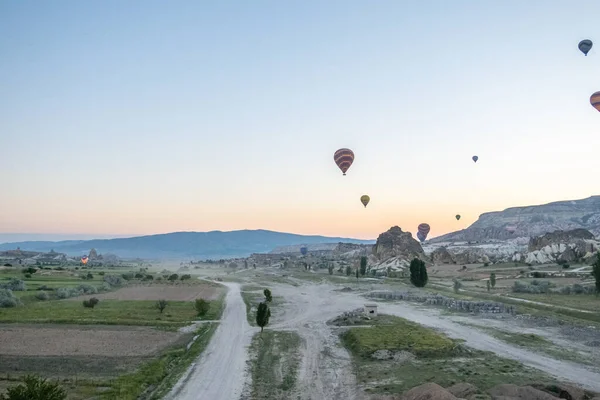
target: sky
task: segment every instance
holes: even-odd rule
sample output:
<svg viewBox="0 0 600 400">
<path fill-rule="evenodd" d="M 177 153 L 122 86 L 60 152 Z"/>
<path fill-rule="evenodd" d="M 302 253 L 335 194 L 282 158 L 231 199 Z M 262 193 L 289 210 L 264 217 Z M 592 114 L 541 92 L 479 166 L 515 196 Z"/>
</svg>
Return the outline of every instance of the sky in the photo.
<svg viewBox="0 0 600 400">
<path fill-rule="evenodd" d="M 431 224 L 430 237 L 468 227 L 481 213 L 516 206 L 584 198 L 597 194 L 600 114 L 590 106 L 589 96 L 600 89 L 600 2 L 596 0 L 399 1 L 327 0 L 254 1 L 62 0 L 52 1 L 0 1 L 0 233 L 59 234 L 63 237 L 127 235 L 188 231 L 258 229 L 372 239 L 395 224 L 414 233 L 419 222 Z M 341 147 L 353 148 L 355 160 L 345 177 L 335 165 L 332 154 Z M 588 38 L 598 42 L 586 58 L 576 47 L 579 41 Z M 365 210 L 358 198 L 367 193 L 372 201 Z"/>
</svg>

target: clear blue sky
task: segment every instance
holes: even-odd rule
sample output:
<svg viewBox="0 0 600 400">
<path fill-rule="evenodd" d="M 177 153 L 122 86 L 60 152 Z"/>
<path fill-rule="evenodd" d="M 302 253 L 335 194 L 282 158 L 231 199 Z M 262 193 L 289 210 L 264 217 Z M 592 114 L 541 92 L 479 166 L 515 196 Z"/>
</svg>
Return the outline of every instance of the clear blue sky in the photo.
<svg viewBox="0 0 600 400">
<path fill-rule="evenodd" d="M 419 222 L 430 222 L 432 236 L 469 226 L 481 213 L 513 206 L 587 197 L 596 194 L 600 139 L 600 114 L 589 105 L 589 96 L 600 89 L 600 1 L 499 0 L 495 1 L 376 1 L 352 0 L 320 1 L 55 1 L 0 1 L 0 232 L 131 234 L 191 230 L 261 228 L 285 231 L 371 238 L 395 224 L 414 232 Z M 333 162 L 333 152 L 342 146 L 354 149 L 357 159 L 344 178 Z M 577 43 L 586 37 L 598 42 L 586 58 L 577 50 Z M 364 210 L 358 199 L 366 192 L 372 203 Z M 481 158 L 476 165 L 470 159 L 475 153 Z"/>
</svg>

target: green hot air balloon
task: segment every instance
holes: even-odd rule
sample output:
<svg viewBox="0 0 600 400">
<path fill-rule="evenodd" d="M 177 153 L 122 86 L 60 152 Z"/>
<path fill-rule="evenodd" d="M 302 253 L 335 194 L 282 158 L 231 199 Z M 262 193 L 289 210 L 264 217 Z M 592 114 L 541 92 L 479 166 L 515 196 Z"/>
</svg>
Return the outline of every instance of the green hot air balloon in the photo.
<svg viewBox="0 0 600 400">
<path fill-rule="evenodd" d="M 455 216 L 456 220 L 460 220 L 461 216 L 461 215 L 458 214 Z"/>
</svg>

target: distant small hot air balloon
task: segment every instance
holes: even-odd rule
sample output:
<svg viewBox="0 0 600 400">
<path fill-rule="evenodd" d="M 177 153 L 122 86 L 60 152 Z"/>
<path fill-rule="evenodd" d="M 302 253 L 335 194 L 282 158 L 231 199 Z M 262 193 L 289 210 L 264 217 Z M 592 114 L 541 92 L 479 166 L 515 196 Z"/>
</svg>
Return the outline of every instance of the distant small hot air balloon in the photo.
<svg viewBox="0 0 600 400">
<path fill-rule="evenodd" d="M 302 255 L 306 255 L 307 253 L 307 248 L 306 246 L 302 246 L 300 249 L 300 251 Z"/>
<path fill-rule="evenodd" d="M 472 157 L 472 160 L 475 162 L 479 161 L 478 160 L 478 155 L 477 157 L 476 155 Z"/>
<path fill-rule="evenodd" d="M 592 96 L 590 98 L 590 102 L 593 107 L 597 110 L 600 111 L 600 91 L 593 93 Z"/>
<path fill-rule="evenodd" d="M 334 160 L 337 165 L 345 176 L 347 171 L 352 164 L 354 159 L 354 154 L 352 150 L 345 148 L 341 148 L 334 153 Z"/>
<path fill-rule="evenodd" d="M 417 232 L 417 235 L 416 235 L 419 241 L 422 243 L 426 240 L 426 238 L 421 232 Z"/>
<path fill-rule="evenodd" d="M 583 39 L 585 40 L 580 41 L 578 45 L 579 50 L 586 56 L 591 49 L 593 45 L 593 43 L 592 41 L 588 39 Z"/>
<path fill-rule="evenodd" d="M 461 215 L 458 214 L 455 216 L 457 220 L 460 220 L 461 216 Z"/>
<path fill-rule="evenodd" d="M 430 230 L 430 225 L 426 223 L 422 223 L 418 225 L 418 232 L 425 238 L 426 238 Z"/>
<path fill-rule="evenodd" d="M 360 199 L 361 202 L 364 206 L 366 208 L 370 200 L 370 197 L 367 195 L 362 195 Z"/>
<path fill-rule="evenodd" d="M 81 261 L 84 265 L 87 264 L 88 260 L 89 260 L 87 255 L 84 255 L 81 259 Z"/>
</svg>

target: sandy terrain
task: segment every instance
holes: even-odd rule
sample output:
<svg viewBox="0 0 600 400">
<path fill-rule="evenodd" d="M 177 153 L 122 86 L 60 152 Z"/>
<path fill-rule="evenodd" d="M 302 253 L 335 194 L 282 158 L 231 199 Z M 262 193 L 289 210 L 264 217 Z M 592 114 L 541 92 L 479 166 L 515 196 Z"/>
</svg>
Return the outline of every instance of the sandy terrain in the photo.
<svg viewBox="0 0 600 400">
<path fill-rule="evenodd" d="M 97 325 L 84 327 L 64 325 L 14 325 L 2 325 L 0 329 L 0 355 L 29 356 L 86 356 L 90 355 L 109 356 L 139 356 L 150 355 L 177 341 L 181 335 L 175 332 L 160 331 L 144 327 L 118 327 Z"/>
<path fill-rule="evenodd" d="M 185 284 L 179 285 L 152 285 L 129 286 L 112 292 L 82 296 L 68 299 L 79 301 L 86 298 L 95 297 L 99 299 L 124 300 L 158 300 L 163 299 L 175 301 L 192 301 L 198 298 L 203 298 L 209 300 L 213 300 L 218 298 L 220 292 L 218 288 L 207 284 L 199 284 L 189 285 Z"/>
<path fill-rule="evenodd" d="M 193 364 L 184 376 L 175 386 L 166 399 L 189 400 L 205 399 L 218 400 L 229 400 L 236 399 L 241 396 L 245 379 L 245 370 L 247 357 L 247 351 L 252 335 L 258 330 L 250 327 L 246 318 L 246 308 L 240 293 L 240 285 L 236 283 L 224 283 L 229 289 L 226 299 L 226 306 L 220 324 L 206 349 L 201 356 L 199 362 Z"/>
</svg>

